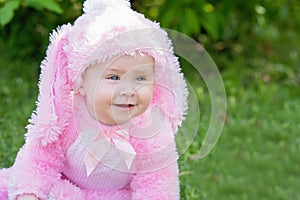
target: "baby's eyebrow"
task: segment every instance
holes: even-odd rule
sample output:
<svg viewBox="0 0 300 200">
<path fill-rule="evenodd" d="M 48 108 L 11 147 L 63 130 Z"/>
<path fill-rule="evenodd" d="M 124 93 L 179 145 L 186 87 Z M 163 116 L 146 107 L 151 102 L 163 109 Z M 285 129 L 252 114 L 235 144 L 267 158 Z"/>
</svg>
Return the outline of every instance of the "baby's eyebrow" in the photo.
<svg viewBox="0 0 300 200">
<path fill-rule="evenodd" d="M 141 73 L 146 74 L 147 73 L 151 73 L 154 71 L 151 69 L 137 69 L 133 71 L 136 73 Z"/>
<path fill-rule="evenodd" d="M 106 73 L 111 73 L 111 72 L 115 73 L 119 73 L 123 74 L 127 72 L 123 69 L 119 67 L 109 67 L 106 71 Z"/>
<path fill-rule="evenodd" d="M 153 71 L 153 69 L 150 69 L 140 68 L 144 66 L 138 67 L 134 67 L 128 71 L 129 70 L 123 69 L 121 67 L 113 66 L 112 66 L 110 67 L 106 70 L 106 73 L 113 73 L 124 74 L 129 72 L 132 71 L 135 73 L 149 73 Z"/>
</svg>

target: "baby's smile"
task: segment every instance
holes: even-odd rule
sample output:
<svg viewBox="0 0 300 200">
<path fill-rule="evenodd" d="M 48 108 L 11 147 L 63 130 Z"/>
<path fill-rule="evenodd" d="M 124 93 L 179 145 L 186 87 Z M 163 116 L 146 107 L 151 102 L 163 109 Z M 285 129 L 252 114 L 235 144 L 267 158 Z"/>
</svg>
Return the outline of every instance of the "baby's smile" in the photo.
<svg viewBox="0 0 300 200">
<path fill-rule="evenodd" d="M 114 106 L 121 109 L 128 110 L 134 108 L 136 105 L 137 107 L 137 104 L 133 104 L 121 103 L 120 104 L 118 103 L 116 104 L 111 104 Z"/>
</svg>

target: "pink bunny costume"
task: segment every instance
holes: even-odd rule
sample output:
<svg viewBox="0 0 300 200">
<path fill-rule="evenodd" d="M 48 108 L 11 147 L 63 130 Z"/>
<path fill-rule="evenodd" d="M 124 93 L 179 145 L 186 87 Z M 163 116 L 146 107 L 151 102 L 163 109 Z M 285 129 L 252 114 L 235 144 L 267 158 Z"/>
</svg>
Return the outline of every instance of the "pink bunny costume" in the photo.
<svg viewBox="0 0 300 200">
<path fill-rule="evenodd" d="M 129 1 L 123 0 L 87 0 L 84 4 L 84 14 L 75 21 L 74 25 L 68 24 L 61 27 L 52 33 L 45 60 L 42 62 L 37 107 L 31 118 L 30 123 L 27 127 L 26 141 L 17 156 L 14 164 L 10 169 L 0 169 L 0 200 L 15 200 L 19 194 L 34 194 L 41 200 L 51 199 L 60 200 L 92 200 L 96 199 L 123 200 L 164 200 L 179 199 L 179 184 L 176 146 L 174 136 L 183 119 L 187 109 L 187 89 L 178 61 L 174 54 L 171 42 L 166 33 L 158 24 L 147 19 L 143 15 L 131 10 Z M 83 99 L 77 94 L 82 81 L 82 74 L 89 65 L 101 62 L 105 63 L 114 57 L 120 55 L 136 55 L 147 54 L 154 58 L 155 64 L 154 70 L 155 78 L 152 98 L 149 108 L 142 114 L 123 126 L 102 124 L 92 118 L 86 110 Z"/>
</svg>

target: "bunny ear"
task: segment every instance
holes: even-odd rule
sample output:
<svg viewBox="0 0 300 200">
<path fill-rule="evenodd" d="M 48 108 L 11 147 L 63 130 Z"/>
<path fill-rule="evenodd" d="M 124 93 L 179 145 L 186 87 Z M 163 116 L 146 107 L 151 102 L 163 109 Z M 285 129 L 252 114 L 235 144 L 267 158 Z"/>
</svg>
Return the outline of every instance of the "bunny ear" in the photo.
<svg viewBox="0 0 300 200">
<path fill-rule="evenodd" d="M 118 5 L 124 5 L 130 7 L 131 5 L 129 0 L 86 0 L 83 5 L 83 9 L 84 13 L 89 13 L 94 11 L 101 10 L 105 9 L 106 7 Z"/>
<path fill-rule="evenodd" d="M 53 32 L 50 37 L 50 44 L 48 48 L 46 57 L 41 65 L 41 71 L 39 83 L 39 93 L 36 110 L 32 114 L 30 121 L 29 119 L 30 124 L 26 127 L 28 131 L 26 135 L 26 140 L 37 143 L 38 145 L 45 146 L 57 140 L 60 135 L 67 125 L 71 114 L 70 103 L 70 85 L 68 79 L 67 67 L 68 65 L 67 57 L 63 48 L 68 42 L 67 38 L 66 36 L 72 26 L 68 24 Z"/>
</svg>

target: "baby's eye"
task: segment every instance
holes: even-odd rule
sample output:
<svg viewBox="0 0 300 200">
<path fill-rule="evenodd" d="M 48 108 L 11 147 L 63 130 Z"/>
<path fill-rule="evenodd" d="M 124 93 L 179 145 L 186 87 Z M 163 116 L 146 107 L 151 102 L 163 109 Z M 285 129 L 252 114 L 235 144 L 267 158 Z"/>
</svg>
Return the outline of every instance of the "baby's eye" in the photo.
<svg viewBox="0 0 300 200">
<path fill-rule="evenodd" d="M 110 76 L 106 79 L 113 80 L 120 80 L 119 76 L 115 75 L 112 75 Z"/>
<path fill-rule="evenodd" d="M 146 79 L 142 76 L 140 76 L 135 79 L 138 81 L 145 81 Z"/>
</svg>

